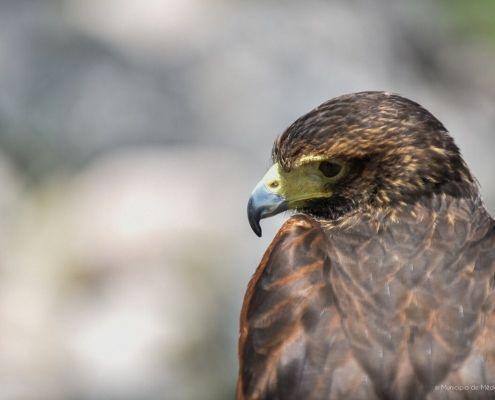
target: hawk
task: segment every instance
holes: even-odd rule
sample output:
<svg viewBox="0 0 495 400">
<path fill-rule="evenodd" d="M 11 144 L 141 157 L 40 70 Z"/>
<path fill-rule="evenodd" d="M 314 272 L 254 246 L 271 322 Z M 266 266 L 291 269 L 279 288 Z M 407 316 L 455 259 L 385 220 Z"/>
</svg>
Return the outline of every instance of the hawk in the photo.
<svg viewBox="0 0 495 400">
<path fill-rule="evenodd" d="M 249 283 L 240 318 L 238 400 L 341 399 L 464 399 L 495 398 L 495 223 L 483 205 L 476 182 L 444 125 L 419 104 L 398 95 L 382 92 L 363 92 L 341 96 L 326 102 L 295 121 L 275 142 L 272 153 L 273 165 L 255 188 L 248 202 L 248 218 L 254 232 L 261 237 L 260 220 L 288 210 L 297 212 L 281 227 Z"/>
</svg>

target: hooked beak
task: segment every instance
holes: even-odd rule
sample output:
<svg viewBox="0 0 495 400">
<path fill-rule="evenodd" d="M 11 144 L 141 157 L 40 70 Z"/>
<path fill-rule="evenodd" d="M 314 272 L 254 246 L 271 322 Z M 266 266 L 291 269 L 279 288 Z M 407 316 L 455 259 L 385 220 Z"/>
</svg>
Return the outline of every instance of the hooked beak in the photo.
<svg viewBox="0 0 495 400">
<path fill-rule="evenodd" d="M 258 237 L 262 237 L 262 232 L 260 224 L 260 220 L 280 213 L 288 209 L 287 201 L 281 196 L 270 191 L 262 180 L 254 189 L 248 202 L 247 210 L 248 218 L 251 228 Z"/>
</svg>

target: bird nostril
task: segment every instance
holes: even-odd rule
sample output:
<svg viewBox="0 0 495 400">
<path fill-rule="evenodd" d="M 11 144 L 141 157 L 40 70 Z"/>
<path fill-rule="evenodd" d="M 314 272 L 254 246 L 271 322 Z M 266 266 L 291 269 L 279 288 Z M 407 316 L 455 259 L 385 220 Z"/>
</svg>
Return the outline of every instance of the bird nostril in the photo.
<svg viewBox="0 0 495 400">
<path fill-rule="evenodd" d="M 277 188 L 279 186 L 279 182 L 277 181 L 274 181 L 270 182 L 268 186 L 273 189 Z"/>
</svg>

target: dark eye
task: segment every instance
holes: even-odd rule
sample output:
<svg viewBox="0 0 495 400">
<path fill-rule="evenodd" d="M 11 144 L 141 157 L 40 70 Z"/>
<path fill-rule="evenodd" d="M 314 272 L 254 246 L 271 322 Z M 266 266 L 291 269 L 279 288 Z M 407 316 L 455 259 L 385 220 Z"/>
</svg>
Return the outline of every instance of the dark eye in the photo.
<svg viewBox="0 0 495 400">
<path fill-rule="evenodd" d="M 323 161 L 325 162 L 321 162 L 319 166 L 319 170 L 327 177 L 333 177 L 338 176 L 342 169 L 342 167 L 340 164 L 333 162 L 327 161 Z"/>
</svg>

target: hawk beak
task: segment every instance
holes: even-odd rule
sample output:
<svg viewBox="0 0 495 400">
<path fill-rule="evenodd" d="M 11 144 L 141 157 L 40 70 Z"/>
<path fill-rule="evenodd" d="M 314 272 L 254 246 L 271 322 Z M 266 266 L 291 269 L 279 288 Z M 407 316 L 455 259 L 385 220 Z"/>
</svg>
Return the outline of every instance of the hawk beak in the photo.
<svg viewBox="0 0 495 400">
<path fill-rule="evenodd" d="M 281 196 L 270 191 L 262 180 L 254 189 L 249 200 L 247 208 L 248 219 L 251 227 L 254 232 L 258 237 L 262 237 L 262 232 L 260 224 L 260 220 L 280 213 L 288 209 L 287 201 Z"/>
</svg>

